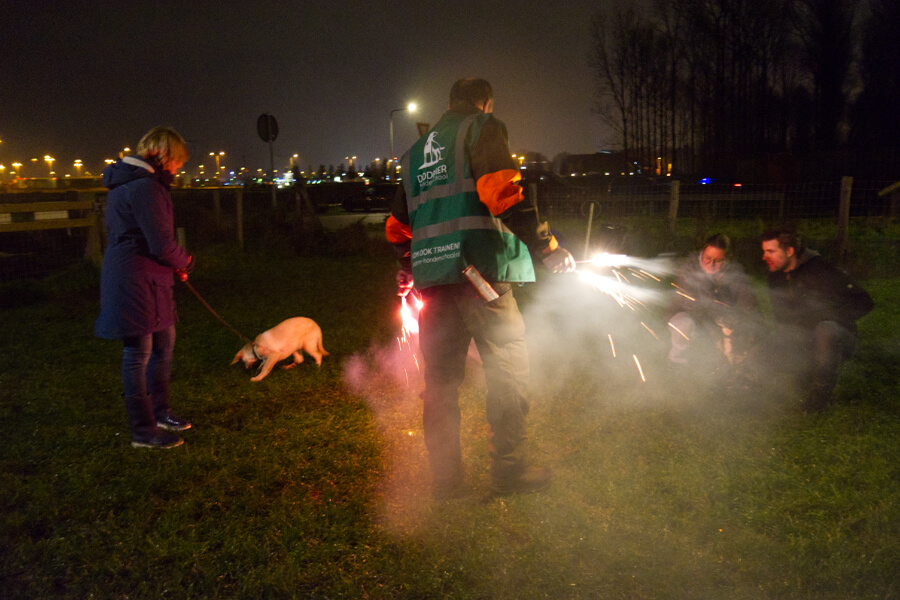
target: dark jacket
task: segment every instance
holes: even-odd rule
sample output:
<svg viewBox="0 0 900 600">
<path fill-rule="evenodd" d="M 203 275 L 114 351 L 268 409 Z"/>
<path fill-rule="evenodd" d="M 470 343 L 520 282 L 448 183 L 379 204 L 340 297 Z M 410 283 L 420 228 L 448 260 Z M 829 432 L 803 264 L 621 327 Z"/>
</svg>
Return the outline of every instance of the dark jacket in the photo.
<svg viewBox="0 0 900 600">
<path fill-rule="evenodd" d="M 822 321 L 834 321 L 855 333 L 857 320 L 872 310 L 874 303 L 866 291 L 852 281 L 848 275 L 825 260 L 815 251 L 806 249 L 799 254 L 796 268 L 788 272 L 777 271 L 769 273 L 768 284 L 774 317 L 777 323 L 811 329 Z"/>
<path fill-rule="evenodd" d="M 757 316 L 758 302 L 751 281 L 740 264 L 727 260 L 716 275 L 709 275 L 703 269 L 700 263 L 700 251 L 688 256 L 676 273 L 673 283 L 677 292 L 672 296 L 666 318 L 671 318 L 675 313 L 684 312 L 692 314 L 699 321 L 725 325 L 733 329 L 742 326 L 753 326 L 757 324 Z"/>
<path fill-rule="evenodd" d="M 165 329 L 177 321 L 173 292 L 174 270 L 187 268 L 190 258 L 189 253 L 175 242 L 173 209 L 169 188 L 173 177 L 157 164 L 132 157 L 127 157 L 104 169 L 103 184 L 109 188 L 105 216 L 108 233 L 108 245 L 104 254 L 101 278 L 101 311 L 95 325 L 95 333 L 99 338 L 114 339 L 144 335 Z"/>
</svg>

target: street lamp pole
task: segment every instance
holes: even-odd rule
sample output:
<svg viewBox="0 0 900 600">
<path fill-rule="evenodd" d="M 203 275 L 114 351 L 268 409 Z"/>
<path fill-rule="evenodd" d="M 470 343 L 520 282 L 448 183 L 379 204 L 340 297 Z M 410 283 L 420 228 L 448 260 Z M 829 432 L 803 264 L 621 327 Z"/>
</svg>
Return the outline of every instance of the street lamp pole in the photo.
<svg viewBox="0 0 900 600">
<path fill-rule="evenodd" d="M 213 152 L 208 153 L 215 158 L 216 167 L 215 178 L 218 179 L 220 170 L 221 169 L 220 164 L 220 157 L 225 155 L 225 151 L 221 151 L 217 153 Z"/>
<path fill-rule="evenodd" d="M 390 170 L 390 166 L 394 159 L 394 146 L 393 123 L 393 116 L 395 112 L 404 111 L 415 112 L 416 108 L 416 103 L 409 103 L 406 107 L 394 109 L 390 111 L 390 153 L 387 164 L 388 170 Z M 388 173 L 388 178 L 391 179 L 390 173 Z"/>
</svg>

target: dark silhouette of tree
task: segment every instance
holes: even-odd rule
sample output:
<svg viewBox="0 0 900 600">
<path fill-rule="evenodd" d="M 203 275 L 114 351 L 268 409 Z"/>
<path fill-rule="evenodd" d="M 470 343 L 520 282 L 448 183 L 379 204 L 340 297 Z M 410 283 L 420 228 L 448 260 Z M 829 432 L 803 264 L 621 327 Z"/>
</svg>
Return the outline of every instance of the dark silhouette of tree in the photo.
<svg viewBox="0 0 900 600">
<path fill-rule="evenodd" d="M 854 80 L 853 61 L 858 34 L 854 25 L 862 0 L 651 0 L 651 10 L 638 9 L 632 0 L 615 0 L 616 4 L 598 15 L 592 21 L 593 46 L 591 64 L 597 83 L 594 113 L 619 135 L 625 156 L 646 169 L 671 160 L 676 170 L 722 176 L 734 174 L 742 164 L 771 153 L 825 151 L 840 149 L 847 123 L 849 91 Z M 881 98 L 897 98 L 898 45 L 896 0 L 873 0 L 875 16 L 868 23 L 859 80 L 864 86 L 853 113 L 854 136 L 860 139 L 879 128 L 870 114 L 889 116 L 891 111 Z"/>
<path fill-rule="evenodd" d="M 837 147 L 839 139 L 839 128 L 847 106 L 846 90 L 853 56 L 853 25 L 858 4 L 858 0 L 795 0 L 794 27 L 803 48 L 803 70 L 811 76 L 813 96 L 814 140 L 816 151 L 831 151 Z"/>
<path fill-rule="evenodd" d="M 879 151 L 900 148 L 900 112 L 897 107 L 900 96 L 900 13 L 897 9 L 896 0 L 873 0 L 870 13 L 862 29 L 862 45 L 859 74 L 862 90 L 852 106 L 850 141 L 854 147 Z"/>
</svg>

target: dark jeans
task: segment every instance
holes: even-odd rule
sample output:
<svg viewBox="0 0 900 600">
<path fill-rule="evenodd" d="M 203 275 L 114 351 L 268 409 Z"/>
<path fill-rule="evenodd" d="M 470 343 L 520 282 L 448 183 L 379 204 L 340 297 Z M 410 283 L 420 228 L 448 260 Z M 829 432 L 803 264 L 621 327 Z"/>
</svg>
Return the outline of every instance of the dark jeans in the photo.
<svg viewBox="0 0 900 600">
<path fill-rule="evenodd" d="M 514 481 L 525 468 L 526 432 L 526 415 L 529 409 L 526 394 L 530 373 L 523 320 L 509 284 L 493 284 L 501 297 L 488 304 L 469 283 L 454 284 L 423 289 L 423 308 L 420 314 L 420 346 L 424 359 L 423 423 L 426 446 L 436 487 L 457 485 L 461 480 L 463 471 L 460 444 L 460 410 L 458 400 L 458 389 L 464 379 L 467 353 L 470 341 L 474 339 L 482 361 L 487 386 L 486 417 L 492 431 L 491 448 L 492 476 L 495 481 Z"/>
<path fill-rule="evenodd" d="M 122 372 L 125 406 L 133 438 L 143 438 L 154 435 L 157 431 L 156 418 L 165 416 L 169 410 L 169 384 L 175 339 L 175 326 L 173 325 L 163 330 L 142 336 L 124 338 L 123 343 Z"/>
<path fill-rule="evenodd" d="M 780 326 L 771 338 L 772 343 L 765 345 L 770 352 L 769 361 L 770 368 L 793 374 L 807 391 L 829 395 L 836 383 L 839 369 L 842 363 L 852 357 L 856 347 L 857 341 L 855 334 L 837 322 L 831 321 L 819 322 L 814 329 Z"/>
</svg>

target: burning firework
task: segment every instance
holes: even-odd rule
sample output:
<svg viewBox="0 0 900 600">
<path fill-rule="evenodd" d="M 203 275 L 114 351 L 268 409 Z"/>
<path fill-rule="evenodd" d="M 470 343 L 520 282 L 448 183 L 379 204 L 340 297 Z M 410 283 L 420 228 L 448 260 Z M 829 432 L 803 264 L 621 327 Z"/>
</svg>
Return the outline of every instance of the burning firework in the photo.
<svg viewBox="0 0 900 600">
<path fill-rule="evenodd" d="M 419 361 L 417 356 L 419 327 L 418 321 L 419 315 L 424 304 L 420 296 L 415 290 L 401 297 L 401 305 L 399 311 L 399 315 L 401 322 L 401 332 L 397 339 L 400 355 L 408 354 L 410 361 L 404 360 L 404 364 L 410 362 L 415 366 L 416 372 L 420 371 Z M 410 385 L 408 368 L 404 366 L 407 385 Z"/>
<path fill-rule="evenodd" d="M 660 300 L 659 289 L 651 289 L 653 285 L 661 282 L 660 278 L 649 271 L 653 269 L 669 270 L 668 261 L 641 259 L 621 254 L 600 253 L 588 260 L 578 261 L 583 267 L 575 270 L 580 279 L 596 290 L 602 292 L 611 298 L 621 307 L 635 313 L 647 309 L 647 304 Z M 633 359 L 642 383 L 646 381 L 646 377 L 637 354 L 632 354 Z M 645 322 L 639 321 L 642 328 L 656 340 L 660 340 L 659 336 Z M 613 358 L 617 355 L 611 332 L 607 333 Z"/>
<path fill-rule="evenodd" d="M 414 292 L 401 297 L 400 317 L 402 322 L 401 335 L 403 341 L 407 341 L 410 335 L 417 335 L 419 332 L 418 317 L 424 303 L 419 296 Z M 408 297 L 413 296 L 412 304 L 408 301 Z"/>
</svg>

